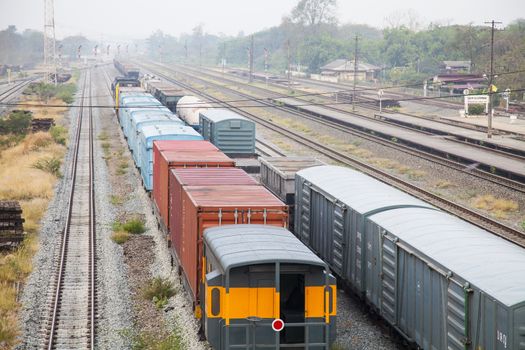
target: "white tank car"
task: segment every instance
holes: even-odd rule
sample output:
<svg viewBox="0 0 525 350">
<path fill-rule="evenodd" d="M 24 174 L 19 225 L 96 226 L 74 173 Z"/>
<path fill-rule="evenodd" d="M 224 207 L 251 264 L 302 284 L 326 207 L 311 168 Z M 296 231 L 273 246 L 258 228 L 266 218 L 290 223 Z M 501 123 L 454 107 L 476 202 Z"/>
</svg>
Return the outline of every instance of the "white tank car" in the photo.
<svg viewBox="0 0 525 350">
<path fill-rule="evenodd" d="M 177 115 L 189 125 L 199 130 L 199 114 L 212 106 L 195 96 L 184 96 L 178 101 L 176 109 Z"/>
</svg>

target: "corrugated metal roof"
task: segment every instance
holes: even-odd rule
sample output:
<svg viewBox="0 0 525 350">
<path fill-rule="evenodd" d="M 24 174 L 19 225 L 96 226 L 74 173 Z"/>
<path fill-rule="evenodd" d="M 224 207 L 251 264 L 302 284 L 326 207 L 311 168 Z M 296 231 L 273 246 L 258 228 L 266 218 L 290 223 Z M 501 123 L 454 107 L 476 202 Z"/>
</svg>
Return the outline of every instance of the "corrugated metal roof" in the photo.
<svg viewBox="0 0 525 350">
<path fill-rule="evenodd" d="M 387 211 L 370 216 L 370 220 L 375 222 L 388 231 L 455 274 L 460 276 L 504 304 L 510 306 L 525 302 L 525 250 L 490 233 L 453 216 L 440 211 L 417 208 L 404 208 Z"/>
<path fill-rule="evenodd" d="M 431 205 L 355 170 L 347 168 L 335 166 L 319 166 L 300 170 L 297 174 L 320 189 L 327 193 L 358 212 L 364 214 L 374 210 L 396 206 L 419 206 L 433 208 Z"/>
<path fill-rule="evenodd" d="M 159 140 L 154 142 L 157 148 L 161 151 L 169 150 L 180 151 L 211 151 L 209 150 L 220 151 L 217 147 L 208 141 L 198 140 Z"/>
<path fill-rule="evenodd" d="M 138 132 L 142 133 L 146 139 L 148 138 L 160 135 L 185 135 L 190 136 L 201 137 L 202 136 L 191 127 L 183 126 L 176 122 L 171 123 L 173 124 L 149 125 L 147 125 L 139 128 Z"/>
<path fill-rule="evenodd" d="M 219 184 L 230 185 L 234 184 L 237 185 L 258 185 L 257 181 L 243 170 L 238 168 L 233 167 L 229 168 L 225 167 L 226 168 L 179 168 L 171 169 L 171 173 L 176 177 L 178 182 L 182 185 L 187 186 L 187 185 L 194 186 L 221 185 Z"/>
<path fill-rule="evenodd" d="M 202 164 L 209 163 L 214 164 L 222 162 L 226 162 L 231 163 L 233 167 L 235 164 L 234 160 L 229 157 L 222 152 L 218 152 L 214 150 L 206 151 L 202 150 L 196 154 L 196 153 L 191 151 L 187 152 L 179 151 L 173 151 L 168 150 L 160 152 L 162 156 L 168 163 L 181 163 L 198 164 Z"/>
<path fill-rule="evenodd" d="M 201 111 L 200 114 L 213 121 L 216 122 L 233 119 L 238 119 L 242 120 L 251 121 L 250 120 L 239 114 L 229 110 L 225 109 L 210 109 L 205 111 Z"/>
<path fill-rule="evenodd" d="M 184 188 L 186 192 L 196 206 L 209 207 L 233 207 L 241 209 L 248 207 L 256 208 L 275 207 L 285 208 L 287 206 L 264 187 L 260 185 L 234 185 L 208 186 L 188 186 Z"/>
<path fill-rule="evenodd" d="M 239 266 L 280 262 L 281 263 L 290 263 L 312 265 L 326 267 L 325 263 L 296 238 L 292 233 L 285 229 L 271 226 L 261 225 L 225 225 L 207 229 L 204 233 L 204 239 L 208 247 L 217 259 L 223 270 L 228 270 L 234 267 Z"/>
</svg>

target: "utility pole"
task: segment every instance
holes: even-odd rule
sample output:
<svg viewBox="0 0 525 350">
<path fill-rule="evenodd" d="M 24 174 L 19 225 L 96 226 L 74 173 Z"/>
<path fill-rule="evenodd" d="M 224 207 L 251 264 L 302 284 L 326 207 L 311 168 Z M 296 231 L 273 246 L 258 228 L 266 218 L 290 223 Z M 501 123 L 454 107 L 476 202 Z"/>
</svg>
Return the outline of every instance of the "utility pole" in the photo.
<svg viewBox="0 0 525 350">
<path fill-rule="evenodd" d="M 288 38 L 287 43 L 287 75 L 288 85 L 290 89 L 291 87 L 291 64 L 290 59 L 291 61 L 290 50 L 290 41 Z"/>
<path fill-rule="evenodd" d="M 490 73 L 488 90 L 489 98 L 489 114 L 488 118 L 487 137 L 492 139 L 492 131 L 493 109 L 493 92 L 494 66 L 494 44 L 495 24 L 500 24 L 503 22 L 497 22 L 493 20 L 490 22 L 485 22 L 485 24 L 491 24 L 491 46 L 490 69 Z"/>
<path fill-rule="evenodd" d="M 56 54 L 56 41 L 55 34 L 54 11 L 54 0 L 44 0 L 44 64 L 46 71 L 46 76 L 45 81 L 49 83 L 53 82 L 57 86 L 57 77 Z M 53 79 L 51 78 L 53 75 Z"/>
<path fill-rule="evenodd" d="M 225 70 L 226 58 L 226 44 L 224 41 L 223 45 L 222 66 L 222 74 L 224 75 Z"/>
<path fill-rule="evenodd" d="M 254 48 L 254 37 L 252 34 L 251 39 L 251 41 L 249 59 L 249 82 L 252 83 L 253 81 L 253 66 Z"/>
<path fill-rule="evenodd" d="M 355 44 L 354 63 L 353 86 L 352 105 L 352 110 L 355 111 L 356 105 L 355 107 L 356 95 L 356 87 L 357 79 L 358 59 L 358 35 L 356 35 L 355 38 Z"/>
<path fill-rule="evenodd" d="M 187 40 L 185 40 L 185 46 L 184 44 L 185 54 L 185 64 L 187 64 L 188 56 L 188 51 Z"/>
</svg>

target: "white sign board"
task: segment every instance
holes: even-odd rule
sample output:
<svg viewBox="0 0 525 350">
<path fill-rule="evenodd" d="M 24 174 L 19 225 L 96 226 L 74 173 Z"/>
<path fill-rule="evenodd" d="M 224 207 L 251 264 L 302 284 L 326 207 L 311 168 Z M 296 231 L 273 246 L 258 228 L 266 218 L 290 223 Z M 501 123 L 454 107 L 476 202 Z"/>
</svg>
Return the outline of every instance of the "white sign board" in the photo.
<svg viewBox="0 0 525 350">
<path fill-rule="evenodd" d="M 480 104 L 485 105 L 485 113 L 488 113 L 489 106 L 489 96 L 487 95 L 471 95 L 465 94 L 464 98 L 465 110 L 465 114 L 468 114 L 469 104 Z"/>
</svg>

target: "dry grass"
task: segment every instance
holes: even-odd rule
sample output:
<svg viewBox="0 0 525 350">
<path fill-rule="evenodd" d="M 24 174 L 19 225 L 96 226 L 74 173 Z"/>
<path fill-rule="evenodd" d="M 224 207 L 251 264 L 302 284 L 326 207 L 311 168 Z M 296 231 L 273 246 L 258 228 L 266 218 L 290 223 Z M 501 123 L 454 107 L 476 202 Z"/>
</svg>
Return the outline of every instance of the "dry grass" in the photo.
<svg viewBox="0 0 525 350">
<path fill-rule="evenodd" d="M 455 187 L 455 186 L 452 182 L 445 180 L 439 180 L 434 186 L 439 189 L 445 189 L 453 187 Z"/>
<path fill-rule="evenodd" d="M 473 199 L 473 203 L 474 207 L 480 209 L 488 211 L 489 213 L 498 218 L 503 219 L 508 218 L 508 215 L 513 212 L 517 212 L 519 208 L 519 204 L 515 201 L 502 198 L 497 198 L 492 195 L 478 195 Z"/>
<path fill-rule="evenodd" d="M 40 221 L 46 210 L 49 201 L 53 195 L 57 177 L 53 174 L 32 167 L 44 159 L 55 159 L 62 160 L 66 151 L 66 147 L 58 142 L 49 132 L 37 132 L 39 133 L 18 136 L 17 142 L 11 144 L 0 152 L 0 200 L 18 200 L 21 205 L 25 221 L 24 229 L 28 233 L 23 242 L 18 248 L 9 253 L 0 253 L 0 349 L 14 348 L 19 332 L 17 314 L 20 306 L 16 301 L 15 283 L 23 282 L 32 270 L 32 258 L 38 249 L 38 243 L 37 234 Z M 55 108 L 46 110 L 40 107 L 25 106 L 24 109 L 33 111 L 35 118 L 53 118 L 57 122 L 61 120 L 67 108 Z M 42 103 L 31 97 L 25 97 L 25 103 L 33 105 Z M 48 103 L 56 105 L 65 105 L 62 100 L 54 99 Z"/>
<path fill-rule="evenodd" d="M 128 241 L 130 237 L 130 233 L 126 232 L 128 231 L 118 230 L 120 231 L 113 232 L 111 236 L 111 238 L 114 242 L 118 244 L 122 244 Z"/>
<path fill-rule="evenodd" d="M 68 109 L 66 103 L 59 98 L 53 98 L 49 100 L 48 104 L 55 106 L 64 106 L 62 107 L 58 107 L 48 108 L 37 106 L 43 103 L 35 96 L 25 96 L 20 100 L 25 104 L 18 109 L 27 110 L 33 112 L 33 118 L 53 118 L 57 122 L 61 121 L 65 113 Z"/>
</svg>

